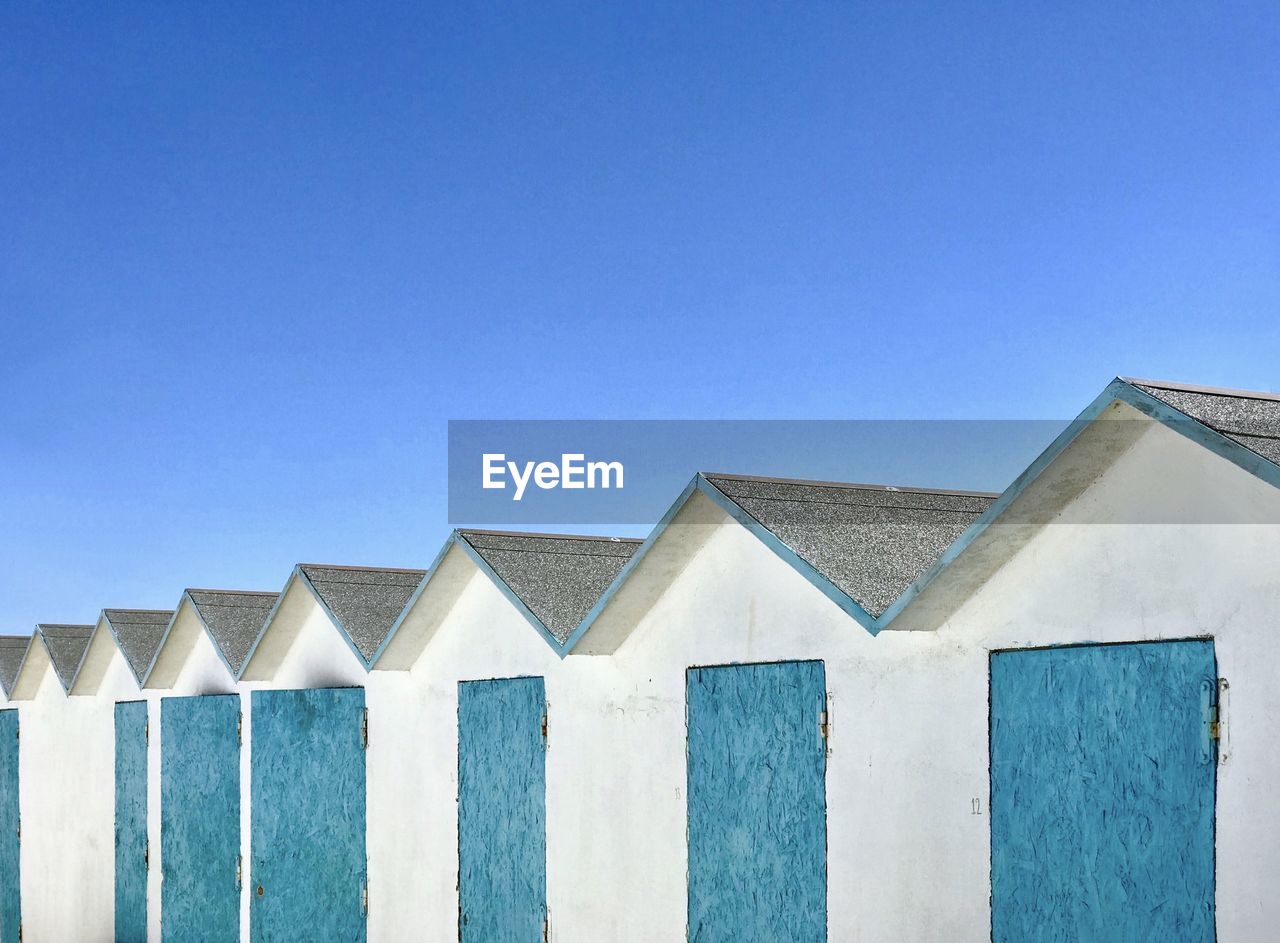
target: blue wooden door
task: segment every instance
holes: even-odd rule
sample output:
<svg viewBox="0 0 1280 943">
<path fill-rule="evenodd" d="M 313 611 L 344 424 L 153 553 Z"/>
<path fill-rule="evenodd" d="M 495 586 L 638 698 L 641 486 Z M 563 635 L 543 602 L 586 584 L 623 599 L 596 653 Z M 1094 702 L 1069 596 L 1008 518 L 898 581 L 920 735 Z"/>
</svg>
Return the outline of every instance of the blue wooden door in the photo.
<svg viewBox="0 0 1280 943">
<path fill-rule="evenodd" d="M 240 698 L 234 694 L 161 699 L 161 796 L 162 940 L 166 943 L 239 943 L 240 767 Z"/>
<path fill-rule="evenodd" d="M 21 923 L 20 892 L 19 771 L 19 714 L 16 709 L 0 710 L 0 941 L 18 940 Z"/>
<path fill-rule="evenodd" d="M 458 820 L 459 866 L 459 938 L 465 943 L 541 943 L 546 918 L 545 749 L 542 724 L 546 709 L 543 678 L 516 678 L 461 683 L 459 687 L 458 740 L 459 797 Z"/>
<path fill-rule="evenodd" d="M 819 661 L 688 669 L 687 678 L 688 939 L 697 943 L 822 943 L 827 935 L 825 747 L 822 724 L 826 701 L 824 665 Z"/>
<path fill-rule="evenodd" d="M 251 783 L 251 939 L 257 943 L 305 939 L 319 943 L 357 943 L 366 939 L 365 901 L 366 879 L 366 795 L 363 687 L 252 692 Z"/>
<path fill-rule="evenodd" d="M 997 943 L 1158 943 L 1201 943 L 1214 940 L 1214 820 L 1216 745 L 1210 738 L 1210 706 L 1216 699 L 1216 667 L 1212 641 L 1184 641 L 1001 652 L 991 656 L 991 791 L 993 940 Z"/>
<path fill-rule="evenodd" d="M 149 861 L 147 845 L 147 702 L 138 701 L 115 704 L 115 943 L 147 943 L 147 876 Z"/>
</svg>

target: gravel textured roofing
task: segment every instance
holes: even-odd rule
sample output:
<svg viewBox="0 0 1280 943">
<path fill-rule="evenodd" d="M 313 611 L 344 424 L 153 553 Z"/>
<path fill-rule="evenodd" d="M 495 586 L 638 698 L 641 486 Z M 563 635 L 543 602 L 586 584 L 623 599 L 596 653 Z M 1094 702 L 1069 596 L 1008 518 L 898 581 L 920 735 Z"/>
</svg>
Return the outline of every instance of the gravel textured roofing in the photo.
<svg viewBox="0 0 1280 943">
<path fill-rule="evenodd" d="M 944 491 L 708 474 L 702 477 L 874 617 L 878 617 L 995 501 L 996 494 Z"/>
<path fill-rule="evenodd" d="M 164 636 L 167 627 L 173 615 L 173 611 L 146 610 L 106 609 L 103 613 L 118 643 L 120 649 L 136 677 L 141 677 L 148 669 Z"/>
<path fill-rule="evenodd" d="M 1132 385 L 1280 466 L 1280 396 L 1274 394 L 1196 387 L 1159 381 L 1127 380 Z"/>
<path fill-rule="evenodd" d="M 188 589 L 186 592 L 233 672 L 238 674 L 268 615 L 278 599 L 279 594 L 274 592 L 226 590 Z"/>
<path fill-rule="evenodd" d="M 459 536 L 466 541 L 557 640 L 564 642 L 610 585 L 642 541 L 619 538 L 497 533 L 481 531 L 464 531 Z"/>
<path fill-rule="evenodd" d="M 31 641 L 31 636 L 2 636 L 0 640 L 0 684 L 6 697 L 11 694 L 19 670 Z"/>
<path fill-rule="evenodd" d="M 404 569 L 388 569 L 301 564 L 299 568 L 324 603 L 339 621 L 356 647 L 368 662 L 372 658 L 396 622 L 408 601 L 426 574 L 426 570 Z"/>
<path fill-rule="evenodd" d="M 64 688 L 70 690 L 87 649 L 89 641 L 95 628 L 93 625 L 41 624 L 36 627 L 44 641 L 54 668 Z"/>
</svg>

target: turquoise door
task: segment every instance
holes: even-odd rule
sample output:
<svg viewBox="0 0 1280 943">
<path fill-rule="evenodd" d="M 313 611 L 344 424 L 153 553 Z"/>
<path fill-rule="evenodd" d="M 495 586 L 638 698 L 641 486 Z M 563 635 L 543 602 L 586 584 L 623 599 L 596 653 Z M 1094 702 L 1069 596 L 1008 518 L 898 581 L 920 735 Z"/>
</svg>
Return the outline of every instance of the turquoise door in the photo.
<svg viewBox="0 0 1280 943">
<path fill-rule="evenodd" d="M 1143 943 L 1203 943 L 1214 940 L 1214 823 L 1216 744 L 1210 737 L 1210 708 L 1216 700 L 1217 677 L 1213 643 L 1198 641 L 1101 645 L 993 653 L 991 657 L 991 743 L 992 919 L 994 943 Z"/>
<path fill-rule="evenodd" d="M 235 695 L 164 698 L 161 703 L 161 796 L 162 940 L 166 943 L 239 943 L 240 767 L 239 725 L 240 699 Z"/>
<path fill-rule="evenodd" d="M 822 726 L 826 700 L 824 664 L 808 661 L 689 669 L 687 675 L 688 940 L 703 943 L 819 943 L 826 940 L 826 747 Z"/>
<path fill-rule="evenodd" d="M 20 894 L 19 781 L 19 715 L 16 709 L 0 710 L 0 940 L 18 940 L 21 923 Z"/>
<path fill-rule="evenodd" d="M 147 703 L 139 701 L 115 704 L 115 943 L 147 943 L 147 883 L 148 861 L 147 836 Z"/>
<path fill-rule="evenodd" d="M 545 838 L 545 745 L 541 729 L 546 706 L 542 677 L 465 682 L 459 685 L 458 740 L 459 799 L 458 812 L 459 876 L 459 939 L 465 943 L 542 943 L 546 917 Z"/>
<path fill-rule="evenodd" d="M 251 843 L 252 851 L 250 924 L 253 943 L 306 940 L 322 943 L 357 943 L 366 939 L 366 788 L 364 742 L 364 688 L 253 691 L 251 753 Z"/>
</svg>

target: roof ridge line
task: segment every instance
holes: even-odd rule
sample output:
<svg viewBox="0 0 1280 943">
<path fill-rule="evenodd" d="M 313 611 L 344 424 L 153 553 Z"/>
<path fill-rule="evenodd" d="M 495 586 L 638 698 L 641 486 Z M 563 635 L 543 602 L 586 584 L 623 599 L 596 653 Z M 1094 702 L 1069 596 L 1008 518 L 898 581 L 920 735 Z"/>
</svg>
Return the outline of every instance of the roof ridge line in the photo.
<svg viewBox="0 0 1280 943">
<path fill-rule="evenodd" d="M 820 501 L 794 502 L 787 498 L 752 495 L 748 496 L 725 495 L 731 500 L 739 504 L 737 498 L 742 496 L 743 500 L 800 503 L 811 505 L 834 507 L 852 507 L 899 510 L 911 510 L 932 513 L 980 514 L 983 511 L 965 508 L 938 508 L 893 504 L 867 504 L 854 502 Z"/>
<path fill-rule="evenodd" d="M 736 474 L 704 471 L 698 474 L 707 479 L 718 478 L 736 481 L 788 484 L 806 486 L 887 492 L 898 492 L 953 496 L 986 497 L 998 497 L 1000 492 L 995 492 L 902 486 L 852 482 L 844 482 Z"/>
<path fill-rule="evenodd" d="M 1276 402 L 1280 402 L 1280 393 L 1219 387 L 1214 387 L 1160 380 L 1121 376 L 1117 378 L 1128 384 L 1138 386 L 1146 386 L 1173 391 L 1195 393 L 1214 396 L 1234 397 Z"/>
<path fill-rule="evenodd" d="M 198 587 L 189 587 L 184 590 L 185 593 L 192 593 L 196 592 L 209 593 L 243 595 L 279 596 L 279 593 L 275 591 L 265 591 L 234 589 L 222 589 Z"/>
<path fill-rule="evenodd" d="M 643 543 L 643 538 L 624 537 L 608 535 L 589 535 L 533 532 L 511 531 L 465 528 L 459 528 L 458 533 L 465 536 L 470 534 L 488 536 L 501 536 L 546 539 L 581 540 L 609 543 L 613 542 L 626 543 L 630 542 Z"/>
<path fill-rule="evenodd" d="M 308 567 L 320 569 L 329 569 L 360 572 L 380 572 L 413 573 L 422 574 L 427 570 L 419 568 L 356 566 L 348 565 L 306 562 L 297 564 L 298 568 Z"/>
</svg>

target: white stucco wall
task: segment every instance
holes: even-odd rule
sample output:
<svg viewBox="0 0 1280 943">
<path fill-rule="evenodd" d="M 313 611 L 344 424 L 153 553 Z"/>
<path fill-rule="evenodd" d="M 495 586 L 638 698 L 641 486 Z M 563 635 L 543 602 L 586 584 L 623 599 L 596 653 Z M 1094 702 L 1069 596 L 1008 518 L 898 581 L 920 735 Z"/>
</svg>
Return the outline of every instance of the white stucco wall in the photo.
<svg viewBox="0 0 1280 943">
<path fill-rule="evenodd" d="M 616 674 L 599 699 L 574 715 L 584 741 L 561 790 L 551 788 L 551 772 L 574 747 L 557 743 L 549 769 L 548 822 L 560 824 L 553 854 L 552 887 L 574 882 L 579 892 L 558 915 L 564 938 L 642 941 L 683 938 L 686 906 L 684 669 L 692 665 L 817 658 L 825 662 L 832 718 L 827 786 L 830 939 L 844 941 L 951 941 L 989 938 L 988 661 L 991 648 L 1214 635 L 1221 674 L 1231 682 L 1229 762 L 1220 768 L 1218 810 L 1218 925 L 1222 943 L 1255 943 L 1280 921 L 1280 905 L 1269 890 L 1280 871 L 1280 828 L 1273 825 L 1270 795 L 1280 758 L 1268 745 L 1269 721 L 1280 709 L 1280 694 L 1272 682 L 1280 666 L 1272 625 L 1280 608 L 1280 526 L 1250 526 L 1250 520 L 1277 520 L 1280 492 L 1162 427 L 1153 426 L 1110 470 L 996 573 L 937 633 L 883 632 L 874 640 L 740 526 L 725 519 L 612 657 L 570 655 L 564 677 L 588 656 Z M 1143 512 L 1165 524 L 1128 524 Z M 591 827 L 562 828 L 575 815 Z"/>
<path fill-rule="evenodd" d="M 113 936 L 114 809 L 113 790 L 114 738 L 109 728 L 104 736 L 101 705 L 91 698 L 67 698 L 46 658 L 33 699 L 15 702 L 20 712 L 19 779 L 21 827 L 21 884 L 24 939 L 31 941 L 110 941 Z"/>
<path fill-rule="evenodd" d="M 1251 524 L 1279 519 L 1280 492 L 1162 427 L 1154 426 L 1091 486 L 1017 553 L 936 632 L 884 632 L 873 638 L 738 524 L 723 516 L 614 655 L 558 657 L 486 576 L 474 570 L 411 671 L 367 672 L 306 588 L 291 589 L 285 644 L 271 658 L 270 678 L 236 684 L 201 628 L 170 690 L 150 691 L 150 939 L 159 941 L 160 696 L 240 692 L 245 719 L 241 766 L 243 855 L 249 861 L 251 723 L 249 694 L 253 689 L 364 685 L 370 714 L 368 769 L 369 938 L 373 943 L 457 937 L 457 682 L 533 674 L 544 678 L 548 697 L 547 808 L 548 899 L 552 940 L 648 943 L 684 938 L 686 902 L 685 669 L 693 665 L 817 658 L 825 663 L 831 715 L 828 773 L 828 904 L 831 941 L 957 941 L 989 938 L 988 659 L 992 648 L 1213 635 L 1221 674 L 1231 682 L 1228 762 L 1219 768 L 1217 913 L 1221 943 L 1253 943 L 1270 937 L 1280 915 L 1272 889 L 1280 869 L 1280 833 L 1271 816 L 1271 785 L 1280 778 L 1280 755 L 1270 747 L 1270 720 L 1280 713 L 1280 649 L 1271 636 L 1280 601 L 1280 526 Z M 96 697 L 65 698 L 48 664 L 33 700 L 20 701 L 23 916 L 29 941 L 109 940 L 112 927 L 113 789 L 85 787 L 114 780 L 113 702 L 138 696 L 117 654 Z M 241 939 L 248 942 L 248 873 L 242 895 Z"/>
</svg>

